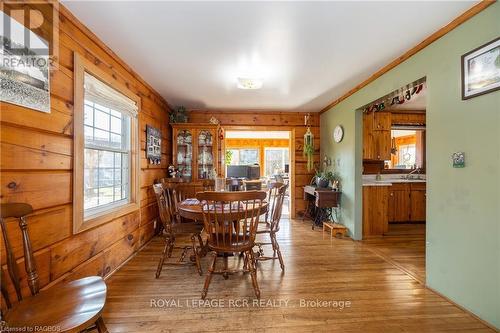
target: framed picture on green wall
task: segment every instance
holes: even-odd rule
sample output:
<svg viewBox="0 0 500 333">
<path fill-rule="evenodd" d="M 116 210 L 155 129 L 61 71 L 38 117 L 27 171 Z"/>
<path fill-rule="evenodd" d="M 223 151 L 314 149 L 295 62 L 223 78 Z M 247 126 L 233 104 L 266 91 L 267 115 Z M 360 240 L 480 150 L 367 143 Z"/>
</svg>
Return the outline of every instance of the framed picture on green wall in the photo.
<svg viewBox="0 0 500 333">
<path fill-rule="evenodd" d="M 462 75 L 462 99 L 464 100 L 494 91 L 500 89 L 500 37 L 499 37 L 465 54 L 461 57 Z"/>
</svg>

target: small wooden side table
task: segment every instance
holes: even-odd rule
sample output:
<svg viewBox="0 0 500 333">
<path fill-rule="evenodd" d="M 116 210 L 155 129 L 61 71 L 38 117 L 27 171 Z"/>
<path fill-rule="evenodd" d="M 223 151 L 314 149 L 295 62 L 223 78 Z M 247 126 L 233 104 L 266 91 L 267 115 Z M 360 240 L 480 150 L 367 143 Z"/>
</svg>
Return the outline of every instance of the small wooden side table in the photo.
<svg viewBox="0 0 500 333">
<path fill-rule="evenodd" d="M 342 238 L 345 237 L 346 233 L 348 229 L 343 225 L 337 223 L 333 223 L 324 221 L 323 223 L 322 221 L 323 227 L 323 239 L 324 237 L 324 233 L 327 228 L 330 229 L 330 239 L 332 239 L 334 235 L 336 236 L 340 234 Z"/>
</svg>

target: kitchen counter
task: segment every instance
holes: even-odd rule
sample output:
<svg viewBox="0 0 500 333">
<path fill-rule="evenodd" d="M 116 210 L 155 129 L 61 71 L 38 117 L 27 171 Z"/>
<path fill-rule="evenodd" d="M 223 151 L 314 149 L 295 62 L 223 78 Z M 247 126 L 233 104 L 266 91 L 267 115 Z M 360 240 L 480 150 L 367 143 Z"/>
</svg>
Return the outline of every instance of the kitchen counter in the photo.
<svg viewBox="0 0 500 333">
<path fill-rule="evenodd" d="M 364 175 L 363 178 L 363 186 L 392 186 L 393 183 L 426 183 L 425 175 L 420 175 L 421 179 L 402 179 L 401 176 L 397 176 L 393 175 L 382 176 L 382 180 L 376 180 L 374 175 Z"/>
<path fill-rule="evenodd" d="M 387 175 L 381 175 L 382 180 L 376 180 L 374 175 L 363 175 L 363 238 L 370 237 L 379 237 L 384 235 L 388 230 L 389 223 L 421 223 L 426 221 L 426 180 L 423 175 L 419 176 L 423 179 L 417 179 L 416 175 L 414 179 L 402 179 L 400 175 Z"/>
</svg>

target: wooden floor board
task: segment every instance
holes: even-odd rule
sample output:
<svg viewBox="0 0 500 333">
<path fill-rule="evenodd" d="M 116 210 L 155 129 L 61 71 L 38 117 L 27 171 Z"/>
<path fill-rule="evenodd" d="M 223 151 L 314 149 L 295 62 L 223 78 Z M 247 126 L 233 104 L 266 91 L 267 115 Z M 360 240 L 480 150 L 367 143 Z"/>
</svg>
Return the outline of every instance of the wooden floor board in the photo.
<svg viewBox="0 0 500 333">
<path fill-rule="evenodd" d="M 259 307 L 254 304 L 254 296 L 250 276 L 241 274 L 231 275 L 227 281 L 217 275 L 212 279 L 207 298 L 214 302 L 219 301 L 224 303 L 224 308 L 199 306 L 201 291 L 204 279 L 197 274 L 194 266 L 165 266 L 160 279 L 155 279 L 155 270 L 163 245 L 163 239 L 156 238 L 108 280 L 108 297 L 103 315 L 109 332 L 417 332 L 493 332 L 481 322 L 425 287 L 395 263 L 418 266 L 419 251 L 412 252 L 421 242 L 418 238 L 402 241 L 395 241 L 397 251 L 391 251 L 390 247 L 379 243 L 367 244 L 345 239 L 322 239 L 321 231 L 312 231 L 309 224 L 296 220 L 284 220 L 278 238 L 285 260 L 286 270 L 282 274 L 278 262 L 271 261 L 261 262 L 258 268 L 258 277 L 263 305 L 274 303 L 277 307 Z M 344 301 L 344 308 L 332 304 L 328 307 L 300 307 L 300 299 L 311 301 Z M 156 307 L 151 305 L 160 300 L 175 300 L 177 306 Z M 248 307 L 229 307 L 230 300 L 247 301 Z M 236 256 L 228 260 L 233 267 L 241 267 L 242 261 Z M 208 258 L 204 258 L 201 263 L 206 273 Z M 350 301 L 350 307 L 345 306 L 346 301 Z"/>
</svg>

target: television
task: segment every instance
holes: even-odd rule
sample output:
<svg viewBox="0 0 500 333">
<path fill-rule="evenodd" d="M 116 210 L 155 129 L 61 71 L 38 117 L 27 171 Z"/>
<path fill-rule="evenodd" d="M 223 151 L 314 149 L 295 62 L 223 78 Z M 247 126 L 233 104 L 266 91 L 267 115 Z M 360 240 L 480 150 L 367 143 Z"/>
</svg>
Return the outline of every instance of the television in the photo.
<svg viewBox="0 0 500 333">
<path fill-rule="evenodd" d="M 227 168 L 226 178 L 247 178 L 248 171 L 247 170 L 248 166 L 244 165 L 228 165 Z"/>
<path fill-rule="evenodd" d="M 229 178 L 244 178 L 252 180 L 259 179 L 260 177 L 260 166 L 258 165 L 228 165 L 227 168 L 226 177 Z"/>
</svg>

